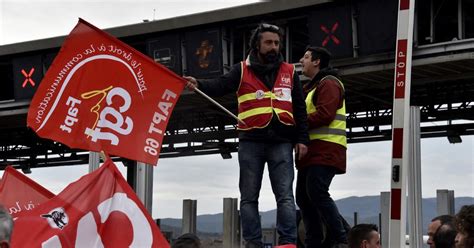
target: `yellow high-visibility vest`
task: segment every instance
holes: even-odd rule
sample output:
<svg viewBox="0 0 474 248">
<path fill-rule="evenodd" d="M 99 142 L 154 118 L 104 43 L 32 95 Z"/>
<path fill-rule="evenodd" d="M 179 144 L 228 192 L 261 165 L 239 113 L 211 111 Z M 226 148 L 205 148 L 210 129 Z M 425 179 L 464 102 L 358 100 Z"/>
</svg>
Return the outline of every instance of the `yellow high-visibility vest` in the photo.
<svg viewBox="0 0 474 248">
<path fill-rule="evenodd" d="M 342 146 L 347 147 L 346 128 L 346 118 L 345 99 L 343 99 L 342 107 L 337 110 L 335 119 L 328 126 L 324 126 L 317 128 L 309 130 L 309 134 L 310 140 L 322 140 L 342 145 Z M 313 103 L 313 97 L 316 91 L 317 86 L 308 93 L 308 94 L 305 100 L 307 113 L 309 115 L 317 112 L 317 108 Z M 333 76 L 327 76 L 319 80 L 332 79 L 337 80 L 340 84 L 344 91 L 344 86 L 340 80 Z"/>
</svg>

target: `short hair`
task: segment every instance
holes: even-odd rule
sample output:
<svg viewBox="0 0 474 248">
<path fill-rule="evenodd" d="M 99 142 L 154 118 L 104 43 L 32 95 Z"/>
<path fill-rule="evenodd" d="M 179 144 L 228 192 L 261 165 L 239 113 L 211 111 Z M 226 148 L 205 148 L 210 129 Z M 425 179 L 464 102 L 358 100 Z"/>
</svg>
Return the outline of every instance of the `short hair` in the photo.
<svg viewBox="0 0 474 248">
<path fill-rule="evenodd" d="M 455 238 L 457 234 L 457 232 L 455 228 L 452 223 L 447 223 L 442 225 L 437 229 L 437 230 L 433 237 L 433 241 L 435 245 L 436 248 L 450 248 L 454 247 L 455 243 Z"/>
<path fill-rule="evenodd" d="M 363 240 L 370 240 L 370 235 L 372 231 L 378 232 L 378 227 L 374 224 L 358 224 L 351 228 L 348 235 L 348 244 L 350 248 L 354 248 L 359 247 Z"/>
<path fill-rule="evenodd" d="M 173 243 L 171 247 L 174 248 L 200 248 L 201 246 L 200 239 L 194 234 L 190 233 L 186 233 L 178 237 Z"/>
<path fill-rule="evenodd" d="M 326 49 L 321 47 L 309 46 L 308 46 L 304 52 L 311 51 L 312 61 L 316 61 L 314 60 L 318 59 L 320 60 L 320 69 L 323 69 L 328 67 L 331 59 L 332 58 L 332 54 Z"/>
<path fill-rule="evenodd" d="M 474 245 L 474 205 L 467 205 L 463 206 L 455 217 L 455 228 L 456 226 L 458 232 L 464 235 L 466 240 L 465 239 L 466 246 L 464 247 L 473 247 Z"/>
<path fill-rule="evenodd" d="M 249 41 L 249 47 L 253 50 L 257 50 L 258 48 L 259 43 L 261 39 L 261 34 L 264 32 L 270 32 L 278 34 L 278 35 L 280 39 L 280 51 L 282 47 L 281 45 L 283 41 L 283 37 L 284 33 L 283 34 L 282 28 L 278 27 L 278 26 L 266 23 L 260 23 L 252 32 L 251 37 Z"/>
<path fill-rule="evenodd" d="M 13 230 L 13 224 L 14 226 L 13 220 L 11 216 L 7 210 L 2 206 L 0 204 L 0 241 L 5 241 L 10 242 L 12 230 Z"/>
<path fill-rule="evenodd" d="M 442 226 L 443 225 L 449 223 L 453 223 L 454 221 L 454 216 L 450 215 L 441 215 L 436 217 L 435 217 L 431 220 L 432 222 L 437 221 L 439 220 Z"/>
</svg>

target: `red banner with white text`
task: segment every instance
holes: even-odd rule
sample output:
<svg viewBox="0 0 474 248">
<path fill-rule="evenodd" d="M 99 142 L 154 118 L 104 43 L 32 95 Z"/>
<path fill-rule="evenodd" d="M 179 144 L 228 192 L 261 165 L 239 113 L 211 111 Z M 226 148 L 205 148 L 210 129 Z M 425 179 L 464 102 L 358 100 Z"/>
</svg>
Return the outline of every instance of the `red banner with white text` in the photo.
<svg viewBox="0 0 474 248">
<path fill-rule="evenodd" d="M 124 43 L 81 19 L 66 39 L 62 47 L 42 81 L 30 105 L 28 116 L 28 124 L 39 136 L 61 142 L 69 147 L 95 151 L 103 151 L 107 153 L 151 164 L 156 165 L 165 131 L 173 109 L 185 85 L 185 80 Z"/>
<path fill-rule="evenodd" d="M 44 248 L 91 247 L 169 247 L 169 245 L 139 199 L 127 183 L 111 160 L 107 160 L 100 168 L 69 185 L 57 196 L 20 216 L 15 222 L 12 238 L 12 247 L 40 247 Z"/>
<path fill-rule="evenodd" d="M 54 197 L 54 194 L 26 176 L 16 170 L 9 165 L 5 170 L 0 183 L 0 202 L 9 212 L 15 219 L 17 217 L 26 211 L 31 211 L 40 204 Z"/>
</svg>

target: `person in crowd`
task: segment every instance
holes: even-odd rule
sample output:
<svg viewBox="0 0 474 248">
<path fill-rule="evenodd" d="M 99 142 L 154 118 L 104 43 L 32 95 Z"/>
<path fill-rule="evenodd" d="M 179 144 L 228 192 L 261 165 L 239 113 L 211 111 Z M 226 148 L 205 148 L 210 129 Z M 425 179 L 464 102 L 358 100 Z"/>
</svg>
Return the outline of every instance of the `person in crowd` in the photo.
<svg viewBox="0 0 474 248">
<path fill-rule="evenodd" d="M 428 237 L 427 244 L 431 247 L 429 248 L 434 248 L 436 247 L 434 242 L 433 239 L 434 236 L 439 227 L 446 224 L 451 225 L 453 225 L 452 224 L 454 220 L 454 216 L 450 215 L 441 215 L 432 219 L 429 225 L 428 226 L 428 233 L 427 231 Z"/>
<path fill-rule="evenodd" d="M 351 228 L 348 235 L 348 248 L 381 248 L 380 241 L 380 235 L 377 226 L 373 224 L 358 224 Z"/>
<path fill-rule="evenodd" d="M 455 217 L 455 225 L 457 230 L 457 234 L 455 240 L 456 248 L 474 248 L 474 205 L 464 205 L 460 210 Z"/>
<path fill-rule="evenodd" d="M 453 222 L 448 222 L 438 227 L 433 237 L 433 239 L 434 247 L 439 248 L 454 248 L 455 246 L 455 238 L 457 234 L 457 232 Z"/>
<path fill-rule="evenodd" d="M 297 160 L 306 154 L 306 145 L 309 141 L 307 130 L 307 118 L 302 89 L 298 76 L 293 65 L 285 62 L 281 53 L 283 37 L 283 32 L 280 27 L 262 22 L 252 33 L 249 44 L 250 50 L 246 60 L 233 66 L 229 72 L 215 79 L 198 80 L 193 77 L 184 77 L 189 81 L 187 87 L 191 90 L 198 88 L 205 93 L 211 96 L 220 96 L 230 93 L 237 93 L 239 123 L 238 124 L 239 140 L 238 157 L 240 170 L 239 187 L 241 196 L 240 206 L 243 236 L 246 242 L 246 247 L 262 247 L 262 234 L 258 206 L 258 201 L 265 165 L 267 163 L 271 185 L 277 202 L 277 229 L 279 237 L 279 244 L 294 247 L 296 242 L 296 213 L 293 192 L 294 171 L 293 148 L 296 153 Z"/>
<path fill-rule="evenodd" d="M 308 116 L 308 125 L 310 141 L 307 154 L 300 160 L 296 161 L 296 166 L 298 170 L 296 196 L 296 200 L 301 212 L 306 231 L 305 245 L 309 248 L 315 248 L 322 247 L 323 238 L 322 225 L 323 217 L 333 242 L 333 247 L 347 247 L 347 235 L 337 207 L 329 193 L 329 188 L 333 178 L 337 174 L 344 174 L 346 170 L 346 150 L 347 146 L 346 135 L 346 124 L 345 93 L 343 84 L 338 77 L 337 72 L 329 66 L 331 55 L 329 51 L 320 47 L 308 47 L 300 61 L 302 68 L 302 73 L 311 80 L 303 89 L 306 96 L 306 108 Z"/>
<path fill-rule="evenodd" d="M 10 242 L 11 236 L 13 229 L 14 223 L 12 218 L 8 211 L 2 206 L 0 206 L 0 248 L 6 248 L 10 247 Z"/>
<path fill-rule="evenodd" d="M 201 243 L 199 238 L 194 234 L 191 233 L 187 233 L 180 236 L 175 240 L 173 242 L 171 246 L 171 248 L 201 248 Z"/>
</svg>

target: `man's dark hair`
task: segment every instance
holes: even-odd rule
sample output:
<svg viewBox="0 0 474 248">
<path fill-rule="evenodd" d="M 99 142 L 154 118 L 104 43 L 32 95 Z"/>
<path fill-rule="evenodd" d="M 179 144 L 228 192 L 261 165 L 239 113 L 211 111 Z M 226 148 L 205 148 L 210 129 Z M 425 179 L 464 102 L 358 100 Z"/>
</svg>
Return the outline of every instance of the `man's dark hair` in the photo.
<svg viewBox="0 0 474 248">
<path fill-rule="evenodd" d="M 457 232 L 452 222 L 448 222 L 448 223 L 441 225 L 437 230 L 433 237 L 433 241 L 435 245 L 436 248 L 453 248 L 455 244 L 455 238 L 457 234 Z"/>
<path fill-rule="evenodd" d="M 195 235 L 191 233 L 188 233 L 184 234 L 179 237 L 172 243 L 171 248 L 201 248 L 201 246 L 200 239 Z"/>
<path fill-rule="evenodd" d="M 283 40 L 283 30 L 279 27 L 278 26 L 266 23 L 262 23 L 258 25 L 258 27 L 253 30 L 249 42 L 249 47 L 253 50 L 257 50 L 258 48 L 259 43 L 261 39 L 261 34 L 264 32 L 270 32 L 278 34 L 280 39 L 280 51 L 282 47 L 281 45 Z"/>
<path fill-rule="evenodd" d="M 450 215 L 441 215 L 436 217 L 435 217 L 431 220 L 432 222 L 437 221 L 439 220 L 442 226 L 443 225 L 449 223 L 453 223 L 454 221 L 454 216 Z"/>
<path fill-rule="evenodd" d="M 358 224 L 351 228 L 348 235 L 348 242 L 349 248 L 358 248 L 364 239 L 365 240 L 370 240 L 370 235 L 372 231 L 374 231 L 378 232 L 378 227 L 374 224 Z"/>
<path fill-rule="evenodd" d="M 309 46 L 308 46 L 304 52 L 311 51 L 312 61 L 314 61 L 318 59 L 320 60 L 320 70 L 321 70 L 328 67 L 332 56 L 330 52 L 326 49 L 321 47 Z"/>
</svg>

